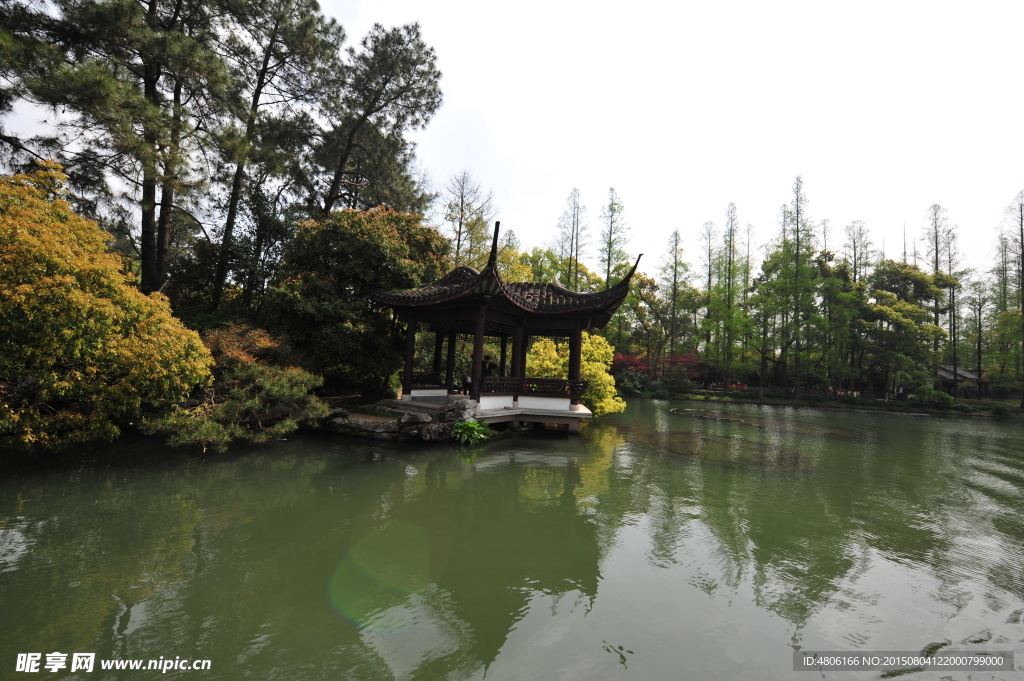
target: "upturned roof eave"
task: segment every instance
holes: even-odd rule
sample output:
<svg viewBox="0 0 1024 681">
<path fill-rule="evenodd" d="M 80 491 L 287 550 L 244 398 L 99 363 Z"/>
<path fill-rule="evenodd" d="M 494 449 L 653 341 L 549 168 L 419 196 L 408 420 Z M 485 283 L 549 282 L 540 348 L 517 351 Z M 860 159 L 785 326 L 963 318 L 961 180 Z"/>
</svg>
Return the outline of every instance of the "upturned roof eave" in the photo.
<svg viewBox="0 0 1024 681">
<path fill-rule="evenodd" d="M 578 292 L 569 290 L 556 281 L 553 285 L 561 295 L 568 295 L 576 301 L 583 300 L 582 304 L 574 303 L 547 307 L 540 303 L 534 303 L 521 297 L 514 286 L 503 280 L 497 266 L 497 258 L 499 221 L 495 226 L 491 252 L 485 267 L 477 274 L 471 267 L 461 266 L 426 287 L 403 292 L 372 291 L 366 295 L 370 299 L 393 308 L 420 308 L 443 305 L 450 308 L 461 299 L 480 295 L 503 299 L 523 312 L 533 315 L 556 315 L 577 314 L 603 317 L 605 313 L 610 318 L 628 295 L 630 282 L 637 269 L 642 253 L 630 270 L 615 286 L 600 292 Z M 446 285 L 451 280 L 458 288 L 438 296 L 422 295 L 433 286 Z M 472 272 L 477 276 L 464 282 L 457 281 Z M 606 318 L 598 328 L 608 323 Z M 457 286 L 463 282 L 466 286 Z"/>
</svg>

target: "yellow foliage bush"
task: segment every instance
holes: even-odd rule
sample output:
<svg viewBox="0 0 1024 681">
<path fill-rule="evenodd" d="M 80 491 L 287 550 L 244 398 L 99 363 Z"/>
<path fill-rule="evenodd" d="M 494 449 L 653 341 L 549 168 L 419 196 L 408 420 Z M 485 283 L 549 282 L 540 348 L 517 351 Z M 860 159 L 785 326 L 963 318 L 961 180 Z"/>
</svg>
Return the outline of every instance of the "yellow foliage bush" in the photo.
<svg viewBox="0 0 1024 681">
<path fill-rule="evenodd" d="M 581 379 L 588 382 L 588 386 L 580 400 L 597 416 L 625 411 L 625 403 L 617 394 L 614 377 L 609 373 L 614 355 L 614 348 L 602 337 L 584 333 L 581 350 Z M 527 376 L 537 378 L 566 378 L 568 374 L 569 342 L 562 342 L 558 347 L 551 339 L 543 338 L 533 342 L 527 356 Z"/>
<path fill-rule="evenodd" d="M 111 439 L 119 434 L 120 426 L 135 421 L 146 407 L 186 397 L 196 385 L 208 382 L 211 357 L 198 336 L 172 317 L 166 298 L 160 294 L 144 295 L 137 290 L 118 258 L 107 251 L 109 236 L 91 221 L 76 215 L 61 197 L 65 177 L 56 163 L 43 163 L 39 171 L 0 178 L 0 452 L 20 449 L 53 448 L 95 439 Z"/>
</svg>

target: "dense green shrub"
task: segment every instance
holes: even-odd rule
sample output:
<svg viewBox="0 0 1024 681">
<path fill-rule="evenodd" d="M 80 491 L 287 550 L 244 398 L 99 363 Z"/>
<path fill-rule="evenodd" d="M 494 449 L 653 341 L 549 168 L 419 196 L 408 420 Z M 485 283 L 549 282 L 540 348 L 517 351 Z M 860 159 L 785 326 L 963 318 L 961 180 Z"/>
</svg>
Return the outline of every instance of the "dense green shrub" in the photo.
<svg viewBox="0 0 1024 681">
<path fill-rule="evenodd" d="M 1012 390 L 1011 386 L 1003 385 L 993 385 L 990 389 L 991 396 L 996 399 L 1005 399 L 1009 398 Z"/>
<path fill-rule="evenodd" d="M 645 382 L 645 375 L 631 366 L 618 372 L 614 377 L 619 394 L 625 397 L 636 397 L 640 395 L 643 389 Z"/>
<path fill-rule="evenodd" d="M 943 408 L 951 408 L 954 404 L 954 398 L 944 392 L 935 390 L 929 386 L 921 386 L 914 391 L 912 398 L 927 406 Z"/>
<path fill-rule="evenodd" d="M 416 288 L 439 278 L 447 268 L 448 242 L 437 230 L 422 223 L 422 217 L 381 208 L 366 211 L 338 210 L 323 222 L 302 222 L 285 250 L 279 275 L 267 297 L 263 317 L 271 330 L 290 339 L 301 352 L 303 367 L 324 377 L 337 389 L 357 389 L 366 397 L 388 397 L 390 378 L 401 368 L 405 326 L 396 322 L 390 310 L 369 300 L 367 294 L 375 290 L 398 290 Z"/>
<path fill-rule="evenodd" d="M 661 379 L 661 386 L 663 390 L 671 394 L 682 394 L 691 392 L 697 388 L 696 383 L 689 378 L 687 366 L 679 365 L 675 365 L 667 368 L 664 372 Z"/>
<path fill-rule="evenodd" d="M 583 332 L 582 336 L 580 378 L 587 382 L 587 387 L 581 398 L 581 402 L 591 410 L 595 416 L 623 412 L 626 407 L 625 403 L 617 394 L 615 378 L 609 373 L 614 354 L 612 346 L 603 337 Z M 527 355 L 527 375 L 532 377 L 547 378 L 565 378 L 568 374 L 568 344 L 563 344 L 561 352 L 551 339 L 541 338 L 532 344 Z"/>
<path fill-rule="evenodd" d="M 215 383 L 201 395 L 201 399 L 178 406 L 168 415 L 146 421 L 143 428 L 146 432 L 168 436 L 168 443 L 174 446 L 194 445 L 223 451 L 234 439 L 259 443 L 280 437 L 298 428 L 300 424 L 325 417 L 329 410 L 311 391 L 320 386 L 323 380 L 297 367 L 269 363 L 273 361 L 286 361 L 289 355 L 287 346 L 261 329 L 233 324 L 207 334 L 203 337 L 216 360 L 214 368 Z"/>
</svg>

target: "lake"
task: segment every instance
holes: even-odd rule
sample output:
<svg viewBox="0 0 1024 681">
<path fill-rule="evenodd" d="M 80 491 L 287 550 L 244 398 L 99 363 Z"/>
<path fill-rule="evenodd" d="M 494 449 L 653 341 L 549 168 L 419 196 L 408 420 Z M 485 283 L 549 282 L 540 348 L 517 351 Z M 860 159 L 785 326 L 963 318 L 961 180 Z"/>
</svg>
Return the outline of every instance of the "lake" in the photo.
<svg viewBox="0 0 1024 681">
<path fill-rule="evenodd" d="M 592 422 L 580 438 L 552 431 L 496 441 L 479 448 L 388 444 L 303 433 L 266 447 L 236 448 L 221 456 L 169 450 L 148 439 L 127 438 L 83 459 L 3 467 L 0 482 L 0 678 L 37 678 L 14 670 L 18 653 L 96 653 L 93 673 L 57 671 L 71 679 L 323 679 L 749 679 L 876 678 L 878 672 L 793 672 L 793 650 L 914 651 L 943 642 L 952 650 L 1012 650 L 1024 671 L 1024 430 L 1020 421 L 909 416 L 686 401 L 631 400 L 625 413 Z M 103 671 L 101 660 L 210 660 L 208 671 Z M 902 678 L 1020 678 L 1020 672 L 928 672 Z"/>
</svg>

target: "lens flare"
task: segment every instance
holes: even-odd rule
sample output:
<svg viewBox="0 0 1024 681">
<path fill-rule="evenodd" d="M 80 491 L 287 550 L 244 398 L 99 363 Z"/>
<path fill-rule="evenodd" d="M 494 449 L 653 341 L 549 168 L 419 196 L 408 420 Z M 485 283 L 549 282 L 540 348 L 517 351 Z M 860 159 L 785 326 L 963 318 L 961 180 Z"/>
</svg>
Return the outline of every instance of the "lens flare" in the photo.
<svg viewBox="0 0 1024 681">
<path fill-rule="evenodd" d="M 358 539 L 333 574 L 329 586 L 329 599 L 335 608 L 358 627 L 391 631 L 406 626 L 408 622 L 391 618 L 376 618 L 379 614 L 405 602 L 409 596 L 425 589 L 429 585 L 430 558 L 426 536 L 418 526 L 402 521 L 391 521 L 385 526 L 375 529 Z"/>
</svg>

